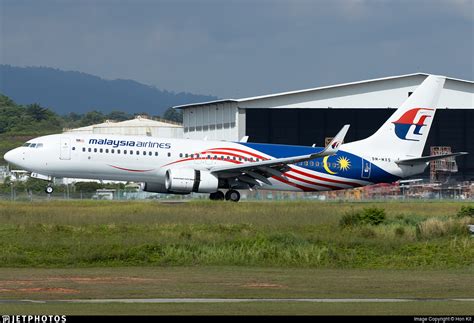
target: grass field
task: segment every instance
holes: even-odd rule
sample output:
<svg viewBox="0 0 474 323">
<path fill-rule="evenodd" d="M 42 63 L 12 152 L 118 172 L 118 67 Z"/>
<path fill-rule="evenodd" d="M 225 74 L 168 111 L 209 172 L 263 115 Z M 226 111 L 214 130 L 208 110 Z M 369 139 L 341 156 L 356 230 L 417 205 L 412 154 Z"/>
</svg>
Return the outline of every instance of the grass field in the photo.
<svg viewBox="0 0 474 323">
<path fill-rule="evenodd" d="M 263 202 L 231 203 L 193 202 L 174 204 L 152 202 L 50 201 L 46 202 L 0 202 L 0 299 L 40 299 L 44 300 L 106 298 L 412 298 L 431 299 L 427 302 L 387 303 L 294 303 L 176 304 L 14 304 L 0 303 L 2 313 L 131 314 L 443 314 L 472 314 L 473 303 L 446 300 L 456 298 L 474 298 L 474 240 L 467 231 L 466 224 L 472 223 L 472 218 L 456 216 L 462 206 L 472 206 L 472 203 L 442 202 L 334 203 L 308 202 Z M 376 225 L 362 221 L 351 223 L 352 215 L 366 208 L 385 209 L 386 217 Z"/>
<path fill-rule="evenodd" d="M 442 269 L 472 267 L 474 256 L 474 241 L 469 235 L 466 224 L 473 219 L 455 217 L 463 203 L 372 203 L 262 202 L 233 204 L 227 203 L 194 202 L 175 204 L 128 202 L 65 202 L 21 203 L 0 202 L 0 267 L 7 267 L 161 266 L 202 265 L 274 266 L 325 268 Z M 374 206 L 386 210 L 387 217 L 380 225 L 362 224 L 341 227 L 340 222 L 343 214 Z"/>
</svg>

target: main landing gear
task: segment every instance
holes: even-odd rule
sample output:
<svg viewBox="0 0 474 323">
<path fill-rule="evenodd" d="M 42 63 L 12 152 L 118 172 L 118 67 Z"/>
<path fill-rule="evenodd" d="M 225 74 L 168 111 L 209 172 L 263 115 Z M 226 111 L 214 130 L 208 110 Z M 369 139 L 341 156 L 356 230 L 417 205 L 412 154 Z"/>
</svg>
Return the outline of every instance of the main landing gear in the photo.
<svg viewBox="0 0 474 323">
<path fill-rule="evenodd" d="M 224 194 L 222 191 L 218 191 L 210 194 L 209 198 L 211 199 L 209 200 L 224 200 L 224 199 L 229 201 L 238 202 L 240 199 L 240 193 L 236 190 L 230 189 L 232 190 L 227 191 L 225 195 Z"/>
</svg>

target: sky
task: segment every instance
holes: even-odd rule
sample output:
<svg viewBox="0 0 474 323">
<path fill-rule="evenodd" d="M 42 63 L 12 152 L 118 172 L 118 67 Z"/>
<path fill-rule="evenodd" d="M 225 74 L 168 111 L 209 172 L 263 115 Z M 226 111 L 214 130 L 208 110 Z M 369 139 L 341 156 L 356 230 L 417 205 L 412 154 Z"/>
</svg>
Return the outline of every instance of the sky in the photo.
<svg viewBox="0 0 474 323">
<path fill-rule="evenodd" d="M 426 1 L 302 0 L 237 0 L 154 0 L 0 0 L 0 63 L 18 66 L 43 66 L 89 73 L 107 79 L 130 79 L 170 91 L 212 95 L 222 98 L 237 98 L 295 90 L 380 77 L 422 72 L 470 80 L 474 80 L 474 0 Z"/>
</svg>

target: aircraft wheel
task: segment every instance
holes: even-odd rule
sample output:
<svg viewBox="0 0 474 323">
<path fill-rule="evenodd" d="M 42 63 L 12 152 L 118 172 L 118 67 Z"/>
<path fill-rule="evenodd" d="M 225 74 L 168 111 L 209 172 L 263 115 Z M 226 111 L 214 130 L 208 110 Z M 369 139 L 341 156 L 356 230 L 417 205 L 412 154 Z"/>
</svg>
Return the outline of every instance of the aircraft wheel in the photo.
<svg viewBox="0 0 474 323">
<path fill-rule="evenodd" d="M 52 194 L 54 190 L 55 189 L 51 186 L 49 185 L 45 188 L 45 192 L 48 194 Z"/>
<path fill-rule="evenodd" d="M 224 200 L 224 193 L 220 191 L 216 191 L 218 192 L 211 193 L 209 197 L 211 201 L 212 200 Z"/>
<path fill-rule="evenodd" d="M 240 193 L 236 190 L 229 190 L 225 195 L 226 200 L 229 200 L 234 202 L 238 202 L 240 199 Z"/>
</svg>

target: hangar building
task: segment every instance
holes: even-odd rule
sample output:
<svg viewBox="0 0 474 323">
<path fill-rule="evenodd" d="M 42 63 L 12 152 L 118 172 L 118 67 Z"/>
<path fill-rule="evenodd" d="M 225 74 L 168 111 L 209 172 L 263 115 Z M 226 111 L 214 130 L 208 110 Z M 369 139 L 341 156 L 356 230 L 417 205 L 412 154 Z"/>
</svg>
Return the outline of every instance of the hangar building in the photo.
<svg viewBox="0 0 474 323">
<path fill-rule="evenodd" d="M 327 137 L 334 136 L 343 124 L 349 123 L 352 127 L 346 137 L 347 142 L 365 138 L 374 133 L 393 112 L 417 87 L 429 75 L 424 73 L 409 74 L 295 91 L 240 99 L 229 99 L 185 105 L 174 107 L 183 110 L 184 138 L 201 139 L 205 138 L 237 141 L 245 135 L 249 136 L 251 142 L 271 143 L 324 146 Z M 454 175 L 457 180 L 474 180 L 474 82 L 448 77 L 438 103 L 438 108 L 423 155 L 430 155 L 430 146 L 450 146 L 453 151 L 468 151 L 469 155 L 457 159 L 459 172 Z"/>
<path fill-rule="evenodd" d="M 149 136 L 167 138 L 183 138 L 183 125 L 169 121 L 159 121 L 146 118 L 138 115 L 135 119 L 118 122 L 107 120 L 103 123 L 72 129 L 65 129 L 64 132 L 70 132 L 86 134 L 104 134 L 127 135 L 132 135 Z"/>
</svg>

